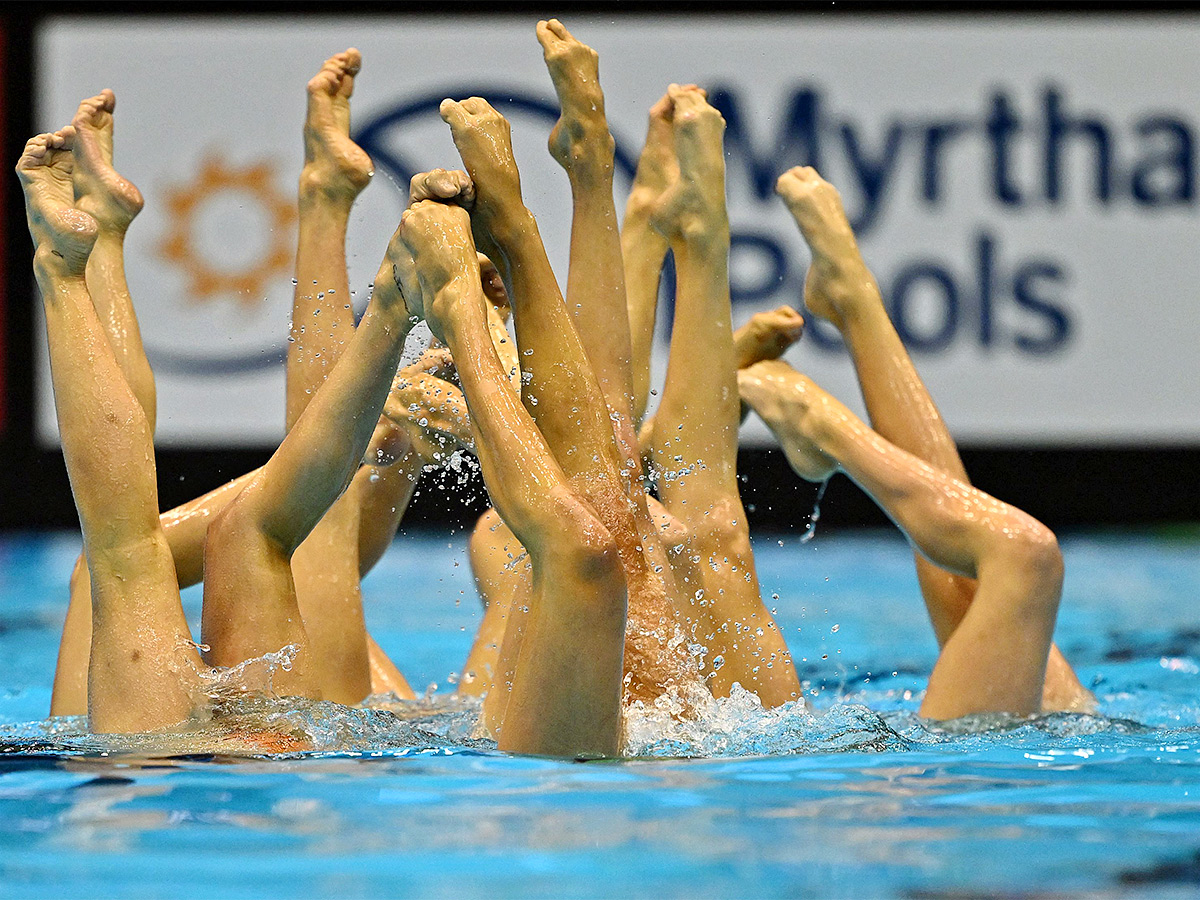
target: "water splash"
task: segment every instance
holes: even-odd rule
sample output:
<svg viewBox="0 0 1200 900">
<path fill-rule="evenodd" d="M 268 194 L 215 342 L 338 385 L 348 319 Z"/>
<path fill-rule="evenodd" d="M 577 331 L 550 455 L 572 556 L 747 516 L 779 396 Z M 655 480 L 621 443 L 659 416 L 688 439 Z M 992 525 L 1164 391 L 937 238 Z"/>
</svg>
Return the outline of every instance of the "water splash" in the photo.
<svg viewBox="0 0 1200 900">
<path fill-rule="evenodd" d="M 828 479 L 820 483 L 814 502 L 814 505 L 804 532 L 799 539 L 801 543 L 807 543 L 812 540 L 815 535 L 817 523 L 820 517 L 820 505 L 822 501 L 829 483 Z"/>
</svg>

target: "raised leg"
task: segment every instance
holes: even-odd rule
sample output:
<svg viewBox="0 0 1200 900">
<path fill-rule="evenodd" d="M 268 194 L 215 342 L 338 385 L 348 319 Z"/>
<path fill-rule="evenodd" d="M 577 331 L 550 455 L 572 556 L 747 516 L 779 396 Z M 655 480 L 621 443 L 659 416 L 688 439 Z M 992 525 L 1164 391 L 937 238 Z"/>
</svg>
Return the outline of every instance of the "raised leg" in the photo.
<svg viewBox="0 0 1200 900">
<path fill-rule="evenodd" d="M 287 362 L 287 427 L 292 427 L 341 358 L 354 334 L 355 327 L 346 267 L 345 242 L 350 211 L 357 196 L 369 183 L 373 170 L 369 156 L 350 139 L 350 99 L 362 56 L 352 47 L 328 59 L 307 85 L 307 109 L 304 131 L 305 162 L 299 179 L 299 230 L 293 310 Z M 311 650 L 310 662 L 328 700 L 356 703 L 370 692 L 370 666 L 356 555 L 362 524 L 359 502 L 369 483 L 357 481 L 335 502 L 292 557 L 292 572 Z"/>
<path fill-rule="evenodd" d="M 691 554 L 700 556 L 704 590 L 688 614 L 695 639 L 709 648 L 708 660 L 720 660 L 708 683 L 717 695 L 727 694 L 734 682 L 757 693 L 766 705 L 776 705 L 798 697 L 800 688 L 785 643 L 760 596 L 745 514 L 738 491 L 736 463 L 739 404 L 731 326 L 728 275 L 729 230 L 724 196 L 723 119 L 697 88 L 672 85 L 669 92 L 674 140 L 680 175 L 655 210 L 655 225 L 669 236 L 678 274 L 678 294 L 667 377 L 651 443 L 652 457 L 660 472 L 659 493 L 665 508 L 685 525 L 692 538 Z"/>
<path fill-rule="evenodd" d="M 1046 663 L 1062 587 L 1062 559 L 1053 534 L 1030 516 L 977 490 L 884 440 L 824 391 L 782 361 L 759 363 L 739 373 L 740 392 L 778 436 L 791 464 L 802 477 L 821 481 L 840 468 L 865 490 L 906 534 L 913 548 L 947 571 L 978 581 L 970 607 L 942 649 L 921 707 L 921 715 L 946 720 L 976 713 L 1001 712 L 1027 716 L 1041 710 Z"/>
<path fill-rule="evenodd" d="M 480 97 L 461 102 L 445 101 L 441 107 L 475 189 L 471 225 L 508 281 L 525 391 L 522 399 L 551 451 L 576 490 L 587 500 L 617 544 L 629 589 L 631 625 L 626 653 L 633 695 L 653 699 L 671 684 L 695 679 L 694 669 L 681 641 L 673 641 L 675 614 L 668 597 L 661 564 L 654 562 L 646 547 L 653 535 L 635 459 L 630 458 L 615 436 L 610 411 L 572 319 L 563 302 L 533 218 L 521 199 L 519 176 L 511 152 L 508 123 Z"/>
<path fill-rule="evenodd" d="M 840 329 L 851 354 L 872 426 L 886 440 L 960 481 L 969 482 L 956 445 L 887 314 L 877 284 L 863 260 L 836 189 L 809 167 L 795 167 L 780 177 L 776 188 L 796 221 L 813 254 L 804 294 L 808 308 Z M 918 578 L 939 647 L 950 639 L 971 605 L 977 587 L 972 580 L 946 571 L 918 553 L 916 559 Z M 1052 648 L 1046 684 L 1046 709 L 1078 709 L 1091 707 L 1095 700 L 1081 684 L 1056 646 Z"/>
<path fill-rule="evenodd" d="M 407 210 L 400 230 L 407 253 L 392 256 L 398 270 L 407 269 L 406 298 L 419 291 L 432 331 L 452 350 L 467 403 L 485 480 L 497 510 L 530 553 L 534 586 L 526 629 L 509 696 L 497 731 L 501 749 L 553 755 L 614 755 L 619 749 L 623 638 L 626 604 L 624 579 L 613 540 L 584 499 L 573 488 L 508 381 L 491 339 L 468 218 L 462 209 L 426 201 Z"/>
<path fill-rule="evenodd" d="M 156 394 L 153 374 L 145 354 L 125 275 L 123 250 L 126 231 L 143 206 L 143 198 L 138 188 L 118 174 L 113 167 L 113 143 L 115 95 L 107 89 L 81 103 L 72 122 L 77 134 L 73 147 L 73 183 L 76 206 L 93 217 L 99 226 L 96 243 L 87 264 L 86 279 L 89 292 L 116 359 L 132 391 L 142 406 L 153 434 L 156 417 Z"/>
<path fill-rule="evenodd" d="M 293 553 L 350 482 L 368 446 L 388 393 L 412 321 L 395 285 L 388 282 L 377 286 L 368 310 L 340 361 L 258 476 L 223 510 L 208 530 L 203 631 L 213 664 L 232 665 L 292 643 L 302 651 L 291 671 L 277 674 L 276 687 L 280 692 L 319 696 L 320 684 L 297 603 L 291 567 Z"/>
<path fill-rule="evenodd" d="M 99 227 L 93 217 L 73 207 L 71 147 L 76 133 L 72 127 L 33 138 L 16 166 L 24 189 L 29 226 L 35 244 L 34 270 L 43 299 L 60 436 L 80 520 L 95 604 L 89 679 L 90 724 L 95 731 L 110 732 L 151 730 L 175 724 L 190 716 L 201 665 L 182 613 L 171 554 L 159 523 L 152 437 L 146 415 L 120 369 L 86 287 L 85 270 Z"/>
<path fill-rule="evenodd" d="M 645 413 L 649 395 L 651 355 L 661 273 L 669 246 L 666 237 L 651 225 L 651 215 L 669 186 L 679 180 L 678 165 L 675 157 L 671 115 L 674 107 L 669 95 L 664 95 L 650 110 L 646 141 L 639 159 L 632 188 L 628 198 L 620 234 L 631 339 L 631 363 L 635 420 L 640 421 Z"/>
<path fill-rule="evenodd" d="M 598 71 L 599 63 L 597 52 L 576 40 L 557 19 L 537 23 L 537 36 L 562 109 L 549 141 L 550 153 L 568 175 L 573 197 L 573 211 L 566 301 L 617 427 L 631 442 L 633 394 L 630 339 L 619 230 L 613 197 L 614 141 L 608 129 Z"/>
</svg>

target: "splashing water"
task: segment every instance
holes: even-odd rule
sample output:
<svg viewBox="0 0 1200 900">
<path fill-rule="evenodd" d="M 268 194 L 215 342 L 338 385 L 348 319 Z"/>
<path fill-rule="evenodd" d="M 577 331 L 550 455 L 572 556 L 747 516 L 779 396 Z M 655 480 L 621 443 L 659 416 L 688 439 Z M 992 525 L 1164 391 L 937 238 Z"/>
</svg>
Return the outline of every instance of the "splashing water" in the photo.
<svg viewBox="0 0 1200 900">
<path fill-rule="evenodd" d="M 804 531 L 799 539 L 801 543 L 807 543 L 815 537 L 817 523 L 820 517 L 820 506 L 826 491 L 829 481 L 828 479 L 820 483 L 814 502 L 813 509 Z"/>
</svg>

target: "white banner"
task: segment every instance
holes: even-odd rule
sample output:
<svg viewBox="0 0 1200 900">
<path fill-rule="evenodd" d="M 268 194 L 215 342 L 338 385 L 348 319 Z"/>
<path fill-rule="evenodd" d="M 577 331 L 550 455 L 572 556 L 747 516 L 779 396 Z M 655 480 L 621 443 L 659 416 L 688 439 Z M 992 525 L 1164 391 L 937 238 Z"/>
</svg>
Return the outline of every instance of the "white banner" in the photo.
<svg viewBox="0 0 1200 900">
<path fill-rule="evenodd" d="M 701 83 L 726 115 L 735 323 L 760 309 L 800 303 L 808 253 L 772 188 L 776 175 L 793 164 L 813 163 L 840 188 L 895 320 L 957 438 L 987 445 L 1200 443 L 1200 261 L 1196 190 L 1196 140 L 1200 101 L 1200 27 L 1193 18 L 867 19 L 574 17 L 565 24 L 599 52 L 608 113 L 624 169 L 617 181 L 621 203 L 644 135 L 646 111 L 672 81 Z M 274 19 L 55 19 L 38 34 L 38 125 L 49 130 L 68 122 L 79 100 L 109 86 L 117 93 L 116 166 L 146 194 L 146 208 L 128 236 L 128 278 L 159 387 L 159 443 L 183 448 L 267 444 L 282 437 L 283 355 L 290 306 L 295 204 L 306 82 L 331 53 L 356 45 L 365 55 L 353 102 L 355 135 L 374 157 L 378 175 L 356 206 L 348 244 L 352 287 L 360 307 L 398 217 L 412 171 L 459 162 L 436 108 L 441 98 L 483 94 L 510 117 L 527 201 L 536 214 L 560 279 L 565 280 L 570 209 L 567 181 L 544 148 L 557 108 L 530 17 Z M 859 409 L 853 370 L 830 328 L 815 326 L 787 358 Z M 41 439 L 56 440 L 44 350 L 38 418 Z M 656 370 L 666 365 L 661 311 Z"/>
</svg>

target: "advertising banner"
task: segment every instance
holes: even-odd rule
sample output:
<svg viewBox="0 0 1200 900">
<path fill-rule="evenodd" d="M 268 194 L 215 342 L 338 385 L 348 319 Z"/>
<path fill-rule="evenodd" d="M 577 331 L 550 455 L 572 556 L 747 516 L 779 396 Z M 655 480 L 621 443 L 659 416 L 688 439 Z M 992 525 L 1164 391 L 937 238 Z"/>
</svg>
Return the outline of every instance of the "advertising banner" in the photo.
<svg viewBox="0 0 1200 900">
<path fill-rule="evenodd" d="M 787 167 L 811 163 L 838 186 L 897 326 L 958 440 L 988 446 L 1196 445 L 1200 440 L 1200 269 L 1196 142 L 1200 111 L 1200 25 L 1193 18 L 842 18 L 707 16 L 577 17 L 565 23 L 600 54 L 607 109 L 618 152 L 617 204 L 622 205 L 643 138 L 646 112 L 671 81 L 701 83 L 725 116 L 735 325 L 761 309 L 801 304 L 809 253 L 772 186 Z M 510 119 L 527 203 L 535 213 L 560 280 L 565 283 L 570 214 L 569 185 L 544 146 L 558 110 L 530 17 L 448 17 L 215 20 L 51 18 L 37 36 L 37 122 L 45 130 L 66 124 L 80 100 L 108 86 L 116 91 L 116 167 L 144 191 L 147 206 L 128 236 L 128 277 L 159 389 L 159 444 L 193 448 L 272 444 L 283 435 L 283 357 L 291 297 L 305 84 L 328 55 L 355 45 L 365 57 L 353 100 L 353 134 L 375 160 L 376 176 L 355 207 L 348 245 L 353 304 L 361 308 L 415 172 L 434 166 L 458 167 L 458 157 L 436 109 L 444 97 L 485 96 Z M 830 325 L 814 322 L 787 359 L 860 410 L 852 367 Z M 44 348 L 39 354 L 38 436 L 56 441 Z M 669 302 L 661 309 L 655 367 L 661 379 L 669 335 Z M 766 441 L 765 431 L 751 422 L 746 442 Z"/>
</svg>

